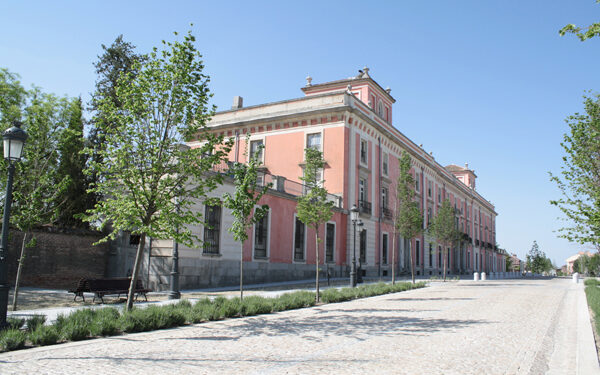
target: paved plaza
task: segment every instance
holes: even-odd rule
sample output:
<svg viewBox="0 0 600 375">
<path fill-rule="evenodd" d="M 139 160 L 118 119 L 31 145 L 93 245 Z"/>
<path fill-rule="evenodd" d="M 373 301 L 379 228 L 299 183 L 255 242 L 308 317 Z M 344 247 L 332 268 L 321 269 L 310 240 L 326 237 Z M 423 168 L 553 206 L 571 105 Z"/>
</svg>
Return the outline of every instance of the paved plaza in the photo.
<svg viewBox="0 0 600 375">
<path fill-rule="evenodd" d="M 149 374 L 241 374 L 469 374 L 598 374 L 598 367 L 582 284 L 577 284 L 565 279 L 546 280 L 500 280 L 481 282 L 465 281 L 433 285 L 427 288 L 400 293 L 268 315 L 222 321 L 148 333 L 135 334 L 19 351 L 0 354 L 0 374 L 7 374 Z"/>
</svg>

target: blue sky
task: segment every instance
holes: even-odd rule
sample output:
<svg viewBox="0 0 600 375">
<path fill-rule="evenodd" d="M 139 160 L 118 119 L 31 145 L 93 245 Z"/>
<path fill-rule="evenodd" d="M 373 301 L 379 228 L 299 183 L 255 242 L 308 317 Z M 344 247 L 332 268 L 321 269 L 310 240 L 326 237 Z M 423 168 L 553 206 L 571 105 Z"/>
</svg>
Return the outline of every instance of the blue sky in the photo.
<svg viewBox="0 0 600 375">
<path fill-rule="evenodd" d="M 309 73 L 315 83 L 350 77 L 367 64 L 372 77 L 384 87 L 390 87 L 397 101 L 394 107 L 394 125 L 436 157 L 442 165 L 467 163 L 478 173 L 477 190 L 495 204 L 497 212 L 497 240 L 500 246 L 523 257 L 535 239 L 548 256 L 561 266 L 569 255 L 585 248 L 557 238 L 553 231 L 561 226 L 558 210 L 547 203 L 560 195 L 549 179 L 548 171 L 559 172 L 563 153 L 559 145 L 566 130 L 565 117 L 582 109 L 582 96 L 586 90 L 600 91 L 600 38 L 582 43 L 573 36 L 559 37 L 558 30 L 567 23 L 585 25 L 600 21 L 600 5 L 591 0 L 555 1 L 518 1 L 250 1 L 203 2 L 199 1 L 5 1 L 0 4 L 0 66 L 20 75 L 25 86 L 34 84 L 49 92 L 88 99 L 96 81 L 93 65 L 101 51 L 101 44 L 110 45 L 119 34 L 145 53 L 165 39 L 173 40 L 173 31 L 187 32 L 190 22 L 212 83 L 213 101 L 221 110 L 229 108 L 234 95 L 243 95 L 245 106 L 298 97 Z"/>
</svg>

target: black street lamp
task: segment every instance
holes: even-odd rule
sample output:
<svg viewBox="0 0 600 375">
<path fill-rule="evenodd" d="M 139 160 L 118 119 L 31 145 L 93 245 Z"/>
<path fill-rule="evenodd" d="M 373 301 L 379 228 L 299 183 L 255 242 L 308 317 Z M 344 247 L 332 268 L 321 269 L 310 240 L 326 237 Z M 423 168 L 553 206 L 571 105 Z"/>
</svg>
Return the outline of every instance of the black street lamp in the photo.
<svg viewBox="0 0 600 375">
<path fill-rule="evenodd" d="M 4 157 L 8 162 L 8 176 L 6 188 L 4 207 L 2 231 L 0 242 L 0 329 L 4 329 L 7 325 L 6 320 L 7 316 L 8 296 L 9 288 L 7 280 L 7 267 L 6 260 L 8 253 L 8 238 L 9 230 L 10 212 L 12 201 L 12 192 L 13 178 L 15 167 L 15 163 L 20 161 L 22 155 L 23 147 L 28 136 L 26 132 L 20 128 L 22 123 L 15 121 L 12 127 L 6 130 L 3 134 Z"/>
<path fill-rule="evenodd" d="M 168 299 L 172 300 L 175 299 L 180 299 L 181 295 L 179 288 L 179 278 L 178 255 L 178 244 L 177 239 L 173 240 L 172 265 L 172 269 L 170 275 L 170 290 L 168 294 Z M 179 203 L 176 197 L 176 206 L 177 214 L 179 214 Z M 179 234 L 179 224 L 176 228 L 176 233 Z"/>
<path fill-rule="evenodd" d="M 350 210 L 350 216 L 353 226 L 353 254 L 351 270 L 350 275 L 350 279 L 351 287 L 356 287 L 357 283 L 356 264 L 356 228 L 359 224 L 359 230 L 362 229 L 362 221 L 358 220 L 359 211 L 355 203 Z"/>
</svg>

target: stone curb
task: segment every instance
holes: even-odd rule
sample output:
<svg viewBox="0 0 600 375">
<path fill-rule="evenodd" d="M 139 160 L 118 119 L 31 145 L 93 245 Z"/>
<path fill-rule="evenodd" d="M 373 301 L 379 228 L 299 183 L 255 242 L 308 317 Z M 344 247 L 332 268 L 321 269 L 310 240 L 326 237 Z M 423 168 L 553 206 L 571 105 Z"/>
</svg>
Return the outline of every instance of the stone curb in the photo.
<svg viewBox="0 0 600 375">
<path fill-rule="evenodd" d="M 577 290 L 578 295 L 577 318 L 577 356 L 576 360 L 577 366 L 577 374 L 587 375 L 596 374 L 600 374 L 600 370 L 595 342 L 591 322 L 588 304 L 585 292 L 585 287 L 583 283 L 579 283 Z"/>
</svg>

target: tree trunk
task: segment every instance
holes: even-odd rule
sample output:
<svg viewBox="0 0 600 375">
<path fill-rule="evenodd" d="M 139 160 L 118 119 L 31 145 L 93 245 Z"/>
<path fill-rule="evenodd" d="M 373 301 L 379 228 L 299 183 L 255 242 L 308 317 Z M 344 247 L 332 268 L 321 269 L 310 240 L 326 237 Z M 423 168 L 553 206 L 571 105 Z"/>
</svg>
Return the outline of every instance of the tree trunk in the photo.
<svg viewBox="0 0 600 375">
<path fill-rule="evenodd" d="M 395 247 L 395 243 L 396 233 L 393 234 L 392 245 L 392 285 L 396 284 L 395 283 L 395 254 L 396 250 Z"/>
<path fill-rule="evenodd" d="M 145 245 L 146 236 L 145 232 L 140 235 L 140 240 L 137 251 L 129 289 L 128 293 L 126 310 L 128 311 L 132 310 L 134 298 L 135 292 L 135 287 L 136 287 L 142 259 Z"/>
<path fill-rule="evenodd" d="M 315 228 L 316 234 L 316 303 L 320 303 L 319 286 L 319 243 L 318 228 L 319 227 Z"/>
<path fill-rule="evenodd" d="M 410 239 L 409 242 L 409 248 L 411 268 L 412 282 L 414 285 L 415 283 L 415 260 L 414 253 L 412 247 L 412 239 Z"/>
<path fill-rule="evenodd" d="M 25 232 L 22 242 L 21 253 L 19 260 L 15 283 L 14 292 L 13 298 L 12 311 L 17 311 L 17 304 L 19 288 L 20 281 L 22 270 L 23 265 L 24 267 L 25 255 L 26 243 L 28 232 Z"/>
<path fill-rule="evenodd" d="M 243 242 L 241 243 L 240 254 L 240 300 L 243 301 Z"/>
<path fill-rule="evenodd" d="M 448 254 L 447 253 L 447 249 L 445 244 L 443 244 L 443 250 L 442 248 L 443 254 L 443 280 L 445 283 L 446 279 L 447 263 Z"/>
</svg>

